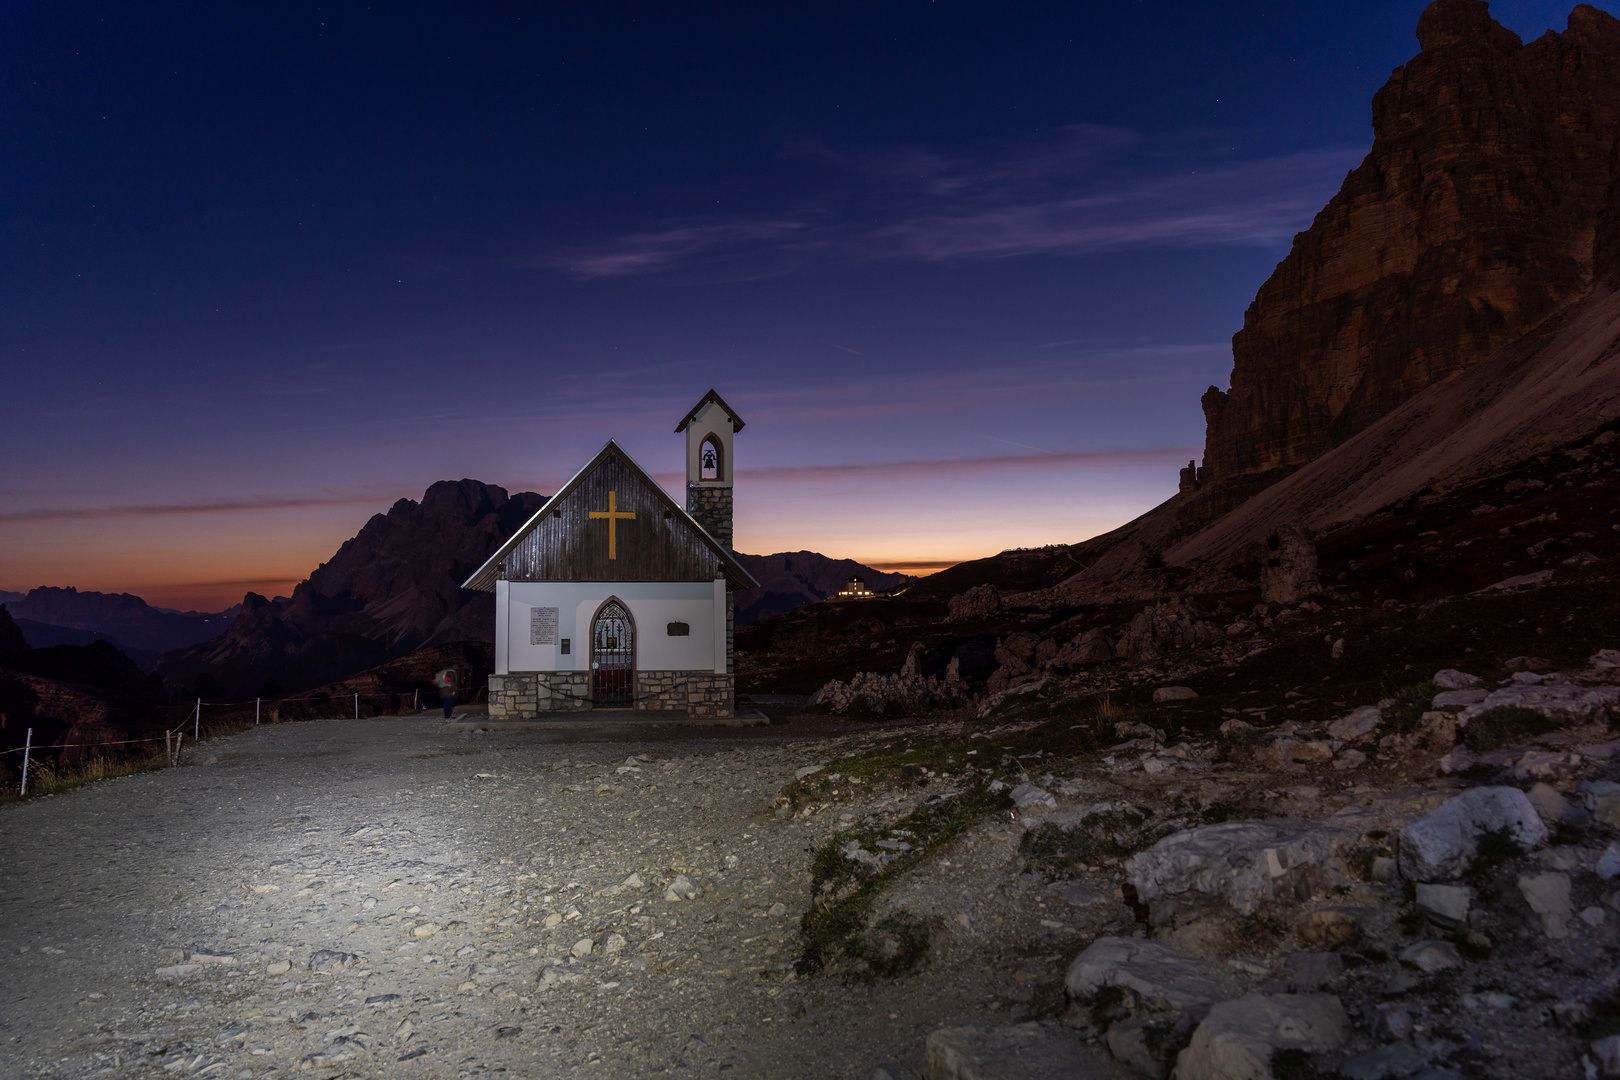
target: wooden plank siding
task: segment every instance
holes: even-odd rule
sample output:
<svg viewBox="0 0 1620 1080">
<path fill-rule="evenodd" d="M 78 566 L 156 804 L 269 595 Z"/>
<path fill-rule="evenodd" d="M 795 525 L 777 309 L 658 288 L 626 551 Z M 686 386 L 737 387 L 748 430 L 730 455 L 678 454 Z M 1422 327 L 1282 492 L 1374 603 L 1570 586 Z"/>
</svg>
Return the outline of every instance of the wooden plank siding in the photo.
<svg viewBox="0 0 1620 1080">
<path fill-rule="evenodd" d="M 653 489 L 621 454 L 609 454 L 549 511 L 506 556 L 504 579 L 518 581 L 713 581 L 724 569 L 718 555 L 695 533 L 685 515 L 674 510 L 663 494 Z M 617 520 L 616 558 L 609 559 L 609 520 L 588 517 L 590 511 L 607 511 L 610 491 L 615 493 L 617 510 L 635 512 L 634 520 Z"/>
</svg>

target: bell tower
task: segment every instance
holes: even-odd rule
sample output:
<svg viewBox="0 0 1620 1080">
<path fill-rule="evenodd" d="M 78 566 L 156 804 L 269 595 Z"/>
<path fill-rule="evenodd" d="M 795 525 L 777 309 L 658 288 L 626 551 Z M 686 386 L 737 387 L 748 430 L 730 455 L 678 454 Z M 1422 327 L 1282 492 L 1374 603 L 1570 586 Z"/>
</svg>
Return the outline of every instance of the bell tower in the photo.
<svg viewBox="0 0 1620 1080">
<path fill-rule="evenodd" d="M 710 535 L 729 551 L 733 549 L 733 435 L 744 427 L 744 421 L 731 410 L 715 391 L 710 390 L 683 419 L 674 431 L 686 434 L 687 511 Z"/>
</svg>

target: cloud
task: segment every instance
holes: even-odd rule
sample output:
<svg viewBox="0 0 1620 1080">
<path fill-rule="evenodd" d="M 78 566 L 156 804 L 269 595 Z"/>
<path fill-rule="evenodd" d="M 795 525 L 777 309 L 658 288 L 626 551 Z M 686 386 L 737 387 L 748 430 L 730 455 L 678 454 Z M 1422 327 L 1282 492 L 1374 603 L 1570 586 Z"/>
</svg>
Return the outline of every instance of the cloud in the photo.
<svg viewBox="0 0 1620 1080">
<path fill-rule="evenodd" d="M 333 506 L 377 504 L 379 495 L 353 495 L 318 497 L 263 497 L 229 500 L 202 500 L 191 502 L 141 505 L 46 508 L 0 513 L 0 524 L 47 521 L 92 520 L 176 515 L 268 511 Z"/>
<path fill-rule="evenodd" d="M 821 190 L 793 210 L 767 215 L 688 221 L 540 256 L 520 264 L 564 269 L 580 278 L 594 279 L 690 270 L 722 260 L 752 262 L 758 273 L 779 272 L 784 262 L 813 260 L 951 262 L 1045 255 L 1073 256 L 1143 246 L 1277 243 L 1303 229 L 1365 152 L 1363 147 L 1333 146 L 1266 158 L 1237 158 L 1231 147 L 1214 147 L 1212 136 L 1168 135 L 1150 138 L 1119 129 L 1075 125 L 1041 142 L 1008 147 L 977 158 L 953 158 L 916 147 L 864 155 L 840 154 L 819 143 L 800 143 L 791 152 L 822 171 Z"/>
<path fill-rule="evenodd" d="M 739 480 L 773 483 L 792 483 L 860 479 L 888 482 L 931 475 L 963 476 L 977 473 L 1059 468 L 1106 468 L 1161 467 L 1198 457 L 1202 447 L 1156 447 L 1152 448 L 1125 448 L 1086 452 L 1055 453 L 1043 452 L 1037 455 L 1015 455 L 850 464 L 831 464 L 796 466 L 738 467 Z"/>
</svg>

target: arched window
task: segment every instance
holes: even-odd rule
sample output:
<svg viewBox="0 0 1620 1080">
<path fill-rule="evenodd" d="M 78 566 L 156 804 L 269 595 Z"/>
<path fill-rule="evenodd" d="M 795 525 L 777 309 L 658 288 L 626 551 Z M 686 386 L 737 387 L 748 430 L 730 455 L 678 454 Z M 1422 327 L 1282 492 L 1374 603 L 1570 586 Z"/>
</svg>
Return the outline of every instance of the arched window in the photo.
<svg viewBox="0 0 1620 1080">
<path fill-rule="evenodd" d="M 701 442 L 699 450 L 699 479 L 703 481 L 724 481 L 723 447 L 716 435 L 710 434 Z"/>
</svg>

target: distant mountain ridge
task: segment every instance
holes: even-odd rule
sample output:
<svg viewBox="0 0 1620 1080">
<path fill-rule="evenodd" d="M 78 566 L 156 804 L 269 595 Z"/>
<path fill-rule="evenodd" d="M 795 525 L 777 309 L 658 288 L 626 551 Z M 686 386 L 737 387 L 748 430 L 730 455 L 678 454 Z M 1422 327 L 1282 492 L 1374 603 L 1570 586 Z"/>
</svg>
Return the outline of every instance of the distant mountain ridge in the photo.
<svg viewBox="0 0 1620 1080">
<path fill-rule="evenodd" d="M 87 645 L 98 639 L 111 641 L 144 669 L 150 669 L 162 653 L 214 638 L 226 629 L 239 611 L 240 604 L 216 613 L 180 612 L 153 607 L 140 597 L 127 593 L 104 593 L 73 588 L 41 587 L 22 593 L 0 592 L 0 599 L 33 648 L 45 648 L 57 645 Z"/>
<path fill-rule="evenodd" d="M 826 599 L 840 591 L 850 577 L 858 577 L 875 593 L 888 590 L 908 580 L 906 575 L 882 572 L 849 559 L 834 559 L 810 550 L 762 555 L 735 553 L 738 560 L 761 584 L 760 588 L 736 593 L 736 625 L 754 623 L 803 605 Z"/>
</svg>

